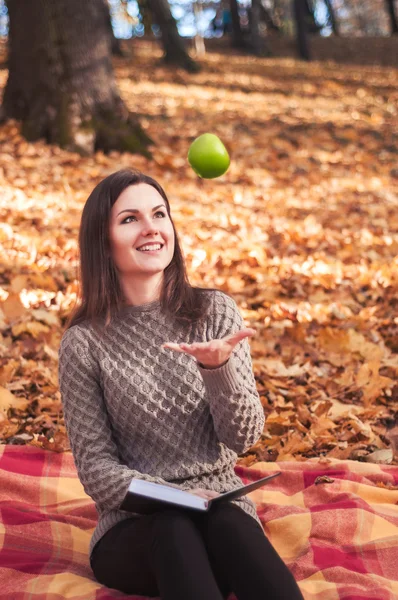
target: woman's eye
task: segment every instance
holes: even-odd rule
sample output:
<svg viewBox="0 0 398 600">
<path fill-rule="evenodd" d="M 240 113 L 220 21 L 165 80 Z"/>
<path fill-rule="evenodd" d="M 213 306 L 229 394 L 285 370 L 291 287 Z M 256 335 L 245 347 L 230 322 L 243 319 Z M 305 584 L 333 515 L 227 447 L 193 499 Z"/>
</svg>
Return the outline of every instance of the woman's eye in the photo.
<svg viewBox="0 0 398 600">
<path fill-rule="evenodd" d="M 127 217 L 122 221 L 122 224 L 126 223 L 128 219 L 133 218 L 137 218 L 133 215 L 131 215 Z M 156 215 L 159 214 L 163 216 L 161 217 L 165 217 L 166 216 L 164 212 L 162 211 L 158 211 L 154 214 Z"/>
</svg>

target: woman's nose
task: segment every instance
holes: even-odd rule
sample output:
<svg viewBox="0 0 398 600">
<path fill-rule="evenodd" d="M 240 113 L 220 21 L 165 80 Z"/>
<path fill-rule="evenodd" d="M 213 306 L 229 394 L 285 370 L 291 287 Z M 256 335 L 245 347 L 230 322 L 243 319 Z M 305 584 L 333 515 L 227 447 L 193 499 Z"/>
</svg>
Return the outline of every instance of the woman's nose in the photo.
<svg viewBox="0 0 398 600">
<path fill-rule="evenodd" d="M 143 233 L 149 233 L 158 232 L 159 230 L 158 224 L 153 222 L 153 221 L 149 219 L 145 221 L 143 225 Z"/>
</svg>

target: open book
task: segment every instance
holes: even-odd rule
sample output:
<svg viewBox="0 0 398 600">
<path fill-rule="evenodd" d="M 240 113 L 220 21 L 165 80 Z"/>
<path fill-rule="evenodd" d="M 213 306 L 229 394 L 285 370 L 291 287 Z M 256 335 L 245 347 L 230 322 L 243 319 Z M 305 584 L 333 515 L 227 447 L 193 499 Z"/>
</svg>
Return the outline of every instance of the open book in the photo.
<svg viewBox="0 0 398 600">
<path fill-rule="evenodd" d="M 211 499 L 206 499 L 184 490 L 180 490 L 169 486 L 146 481 L 142 479 L 132 479 L 127 492 L 119 508 L 127 511 L 146 514 L 152 513 L 171 505 L 193 510 L 206 511 L 210 510 L 211 506 L 220 502 L 229 501 L 247 494 L 256 489 L 262 486 L 271 479 L 281 474 L 281 472 L 276 472 L 267 476 L 229 492 L 223 493 L 216 497 Z"/>
</svg>

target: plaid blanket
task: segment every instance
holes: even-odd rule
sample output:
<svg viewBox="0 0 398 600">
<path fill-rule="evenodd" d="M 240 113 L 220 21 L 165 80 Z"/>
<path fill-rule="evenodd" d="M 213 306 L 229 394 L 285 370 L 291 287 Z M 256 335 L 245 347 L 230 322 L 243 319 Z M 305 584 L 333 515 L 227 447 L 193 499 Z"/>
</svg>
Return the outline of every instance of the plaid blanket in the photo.
<svg viewBox="0 0 398 600">
<path fill-rule="evenodd" d="M 398 467 L 332 459 L 327 466 L 316 458 L 303 462 L 258 463 L 250 468 L 236 465 L 236 472 L 246 484 L 276 470 L 281 470 L 283 474 L 249 496 L 255 501 L 267 536 L 293 573 L 306 600 L 393 600 L 398 598 L 398 487 Z M 88 544 L 96 522 L 95 504 L 85 493 L 78 479 L 71 453 L 54 453 L 30 446 L 0 446 L 0 600 L 110 600 L 123 597 L 142 600 L 142 596 L 128 596 L 100 585 L 95 580 L 88 561 Z M 316 479 L 324 474 L 335 480 L 331 483 L 315 484 Z M 237 600 L 232 593 L 229 600 Z"/>
</svg>

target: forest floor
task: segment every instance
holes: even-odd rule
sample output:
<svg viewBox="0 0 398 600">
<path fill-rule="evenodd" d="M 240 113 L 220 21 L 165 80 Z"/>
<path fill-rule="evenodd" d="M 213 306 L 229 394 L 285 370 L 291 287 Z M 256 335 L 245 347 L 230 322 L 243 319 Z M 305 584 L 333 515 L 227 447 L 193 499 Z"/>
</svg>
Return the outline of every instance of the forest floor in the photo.
<svg viewBox="0 0 398 600">
<path fill-rule="evenodd" d="M 259 460 L 302 460 L 313 456 L 386 462 L 397 461 L 398 353 L 398 110 L 397 69 L 391 67 L 344 65 L 332 61 L 305 63 L 291 57 L 261 58 L 213 50 L 201 58 L 202 72 L 193 75 L 161 65 L 159 48 L 150 41 L 125 42 L 127 57 L 114 59 L 117 82 L 123 99 L 154 141 L 153 160 L 125 153 L 97 154 L 85 158 L 42 142 L 28 143 L 21 137 L 19 125 L 12 121 L 0 127 L 0 444 L 31 444 L 61 452 L 68 449 L 57 377 L 58 349 L 66 317 L 76 301 L 77 285 L 78 231 L 83 204 L 94 186 L 107 175 L 123 167 L 136 167 L 158 179 L 168 194 L 192 284 L 226 290 L 237 300 L 247 324 L 258 331 L 250 341 L 255 375 L 267 421 L 261 440 L 238 461 L 247 465 Z M 231 153 L 231 167 L 224 176 L 214 180 L 199 180 L 186 161 L 192 139 L 205 132 L 217 133 Z M 6 84 L 7 70 L 0 70 L 0 87 Z"/>
</svg>

